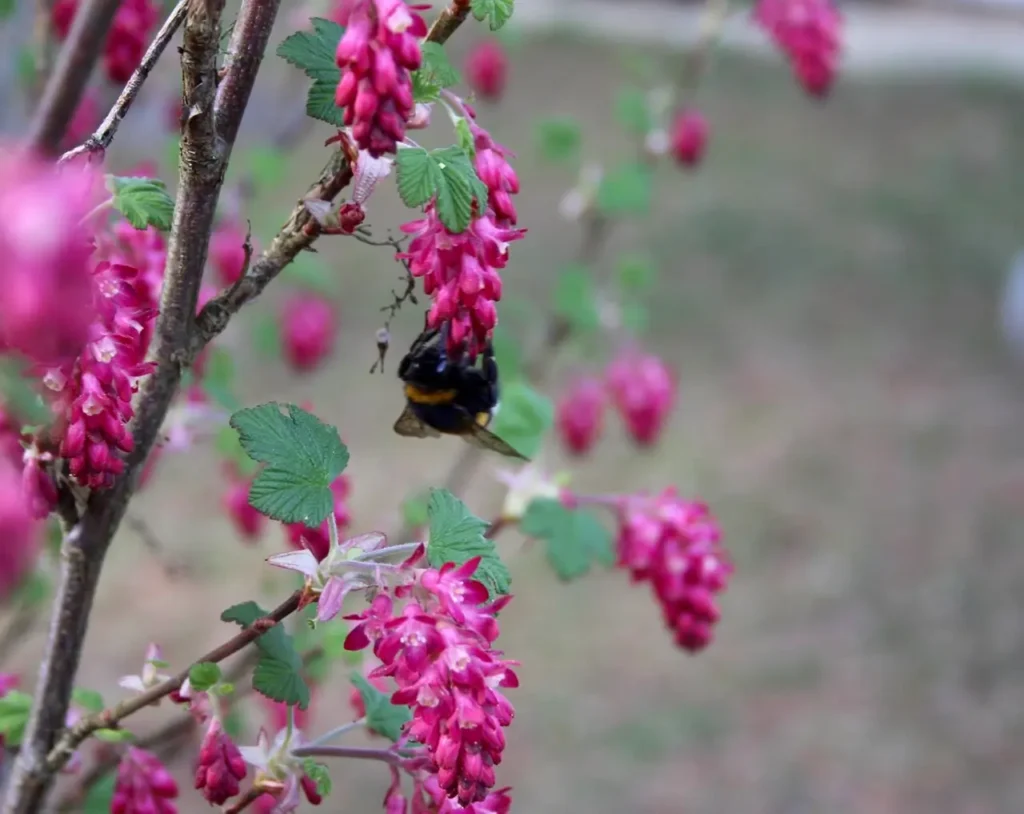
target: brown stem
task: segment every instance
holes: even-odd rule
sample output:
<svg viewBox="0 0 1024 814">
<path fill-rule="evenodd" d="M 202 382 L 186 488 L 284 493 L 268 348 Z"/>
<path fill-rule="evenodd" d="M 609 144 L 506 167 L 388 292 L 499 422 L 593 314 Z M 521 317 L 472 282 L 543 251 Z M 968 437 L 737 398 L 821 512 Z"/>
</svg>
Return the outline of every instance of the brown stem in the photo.
<svg viewBox="0 0 1024 814">
<path fill-rule="evenodd" d="M 297 757 L 321 757 L 374 760 L 392 764 L 400 762 L 403 758 L 398 754 L 390 750 L 368 747 L 344 746 L 310 746 L 293 749 L 291 754 Z"/>
<path fill-rule="evenodd" d="M 242 796 L 223 809 L 223 814 L 239 814 L 251 805 L 265 793 L 262 789 L 252 787 Z"/>
<path fill-rule="evenodd" d="M 426 39 L 439 44 L 444 44 L 467 17 L 470 10 L 471 0 L 454 0 L 443 10 L 431 26 Z"/>
<path fill-rule="evenodd" d="M 121 720 L 158 701 L 180 688 L 189 675 L 189 671 L 194 664 L 209 662 L 218 663 L 241 650 L 298 609 L 301 593 L 295 592 L 265 618 L 259 619 L 224 643 L 209 652 L 169 679 L 111 708 L 89 716 L 81 720 L 65 733 L 46 757 L 46 768 L 53 773 L 65 765 L 79 745 L 94 732 L 100 729 L 115 727 Z"/>
<path fill-rule="evenodd" d="M 158 31 L 139 64 L 120 93 L 114 105 L 94 133 L 82 144 L 63 154 L 60 159 L 61 163 L 68 161 L 84 153 L 100 152 L 109 147 L 120 125 L 159 58 L 185 18 L 189 0 L 180 0 Z"/>
<path fill-rule="evenodd" d="M 65 43 L 58 55 L 54 70 L 48 80 L 39 106 L 30 124 L 27 140 L 28 146 L 46 155 L 55 154 L 82 96 L 121 0 L 84 0 L 77 10 Z"/>
<path fill-rule="evenodd" d="M 30 89 L 31 98 L 30 104 L 38 99 L 44 89 L 50 74 L 55 47 L 52 20 L 54 0 L 35 0 L 33 31 L 33 44 L 35 61 L 34 68 L 34 75 Z"/>
</svg>

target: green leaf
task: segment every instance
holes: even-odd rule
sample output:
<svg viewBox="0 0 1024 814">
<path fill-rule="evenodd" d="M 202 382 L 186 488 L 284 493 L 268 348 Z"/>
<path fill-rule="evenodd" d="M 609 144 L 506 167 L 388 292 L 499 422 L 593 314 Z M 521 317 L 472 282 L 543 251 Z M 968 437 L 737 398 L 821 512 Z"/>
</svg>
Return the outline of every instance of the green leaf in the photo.
<svg viewBox="0 0 1024 814">
<path fill-rule="evenodd" d="M 421 46 L 423 59 L 421 67 L 412 74 L 414 98 L 416 102 L 426 103 L 435 101 L 439 98 L 441 90 L 459 83 L 461 79 L 457 70 L 452 66 L 442 45 L 432 42 L 424 42 Z"/>
<path fill-rule="evenodd" d="M 390 696 L 378 690 L 360 673 L 354 671 L 351 675 L 351 681 L 361 695 L 366 712 L 366 725 L 369 730 L 396 742 L 401 735 L 404 724 L 412 718 L 408 707 L 391 704 Z"/>
<path fill-rule="evenodd" d="M 600 316 L 598 310 L 596 293 L 591 273 L 586 266 L 576 264 L 565 268 L 557 279 L 554 294 L 554 309 L 557 315 L 568 321 L 574 331 L 587 334 L 600 328 Z"/>
<path fill-rule="evenodd" d="M 267 465 L 256 477 L 250 489 L 249 504 L 271 518 L 287 523 L 302 522 L 311 528 L 317 528 L 333 510 L 334 498 L 329 487 L 344 470 L 349 460 L 348 450 L 341 440 L 336 429 L 295 405 L 283 405 L 289 415 L 282 413 L 282 405 L 272 402 L 235 412 L 228 423 L 239 432 L 240 443 L 250 457 Z"/>
<path fill-rule="evenodd" d="M 248 477 L 254 474 L 259 468 L 259 464 L 251 459 L 245 452 L 241 445 L 238 433 L 235 429 L 229 426 L 225 426 L 218 433 L 215 439 L 215 447 L 219 454 L 236 465 L 242 477 Z"/>
<path fill-rule="evenodd" d="M 277 55 L 303 71 L 313 82 L 307 97 L 306 111 L 308 116 L 339 127 L 343 125 L 342 110 L 335 105 L 334 93 L 341 76 L 340 69 L 335 62 L 335 51 L 345 29 L 332 21 L 321 18 L 310 18 L 314 30 L 296 32 L 281 42 L 276 51 Z"/>
<path fill-rule="evenodd" d="M 649 213 L 653 191 L 653 171 L 645 165 L 638 163 L 627 163 L 616 168 L 603 177 L 597 194 L 597 204 L 601 211 L 608 215 L 643 215 Z"/>
<path fill-rule="evenodd" d="M 236 704 L 230 704 L 223 716 L 223 721 L 224 731 L 236 742 L 242 741 L 246 731 L 246 719 L 240 705 Z"/>
<path fill-rule="evenodd" d="M 618 264 L 618 281 L 620 289 L 625 293 L 631 295 L 644 295 L 652 289 L 656 281 L 658 271 L 652 259 L 644 254 L 635 253 L 621 257 Z"/>
<path fill-rule="evenodd" d="M 463 118 L 459 118 L 455 126 L 458 146 L 462 148 L 469 156 L 475 158 L 475 151 L 474 138 L 467 119 Z"/>
<path fill-rule="evenodd" d="M 208 690 L 216 684 L 221 679 L 221 669 L 216 663 L 210 662 L 200 662 L 191 666 L 189 672 L 189 680 L 192 688 L 201 692 Z"/>
<path fill-rule="evenodd" d="M 113 206 L 137 229 L 145 229 L 151 225 L 162 231 L 170 230 L 174 211 L 174 201 L 168 193 L 164 182 L 158 179 L 141 177 L 123 177 L 106 175 L 107 187 L 113 196 Z"/>
<path fill-rule="evenodd" d="M 15 72 L 17 76 L 19 85 L 26 90 L 31 89 L 36 77 L 36 59 L 34 49 L 30 46 L 23 46 L 17 53 L 15 60 Z"/>
<path fill-rule="evenodd" d="M 560 579 L 568 581 L 586 574 L 594 561 L 609 566 L 614 565 L 614 554 L 611 534 L 592 511 L 583 508 L 569 509 L 556 499 L 546 498 L 535 498 L 529 505 L 520 522 L 522 533 L 546 541 L 546 556 Z"/>
<path fill-rule="evenodd" d="M 116 779 L 116 772 L 108 772 L 90 787 L 80 809 L 83 814 L 109 814 L 111 809 Z"/>
<path fill-rule="evenodd" d="M 304 773 L 315 783 L 317 792 L 321 797 L 326 797 L 330 795 L 332 788 L 332 784 L 328 768 L 325 764 L 316 761 L 312 758 L 305 758 L 302 764 Z"/>
<path fill-rule="evenodd" d="M 293 637 L 286 632 L 282 625 L 278 624 L 268 630 L 255 641 L 260 656 L 253 674 L 252 686 L 258 692 L 271 699 L 307 709 L 310 699 L 309 687 L 301 676 L 302 660 L 295 647 Z M 246 629 L 257 620 L 269 614 L 254 601 L 247 601 L 230 607 L 221 613 L 221 621 L 236 623 Z"/>
<path fill-rule="evenodd" d="M 427 558 L 431 566 L 437 568 L 448 562 L 460 565 L 479 555 L 481 560 L 474 576 L 485 585 L 492 596 L 509 592 L 511 577 L 507 568 L 498 556 L 493 541 L 484 536 L 488 523 L 472 514 L 463 502 L 444 489 L 432 489 L 428 505 L 429 535 Z"/>
<path fill-rule="evenodd" d="M 282 280 L 294 285 L 325 296 L 330 297 L 337 293 L 337 285 L 338 277 L 317 254 L 302 252 L 286 267 L 281 276 Z"/>
<path fill-rule="evenodd" d="M 50 410 L 36 389 L 39 380 L 27 375 L 27 365 L 20 360 L 12 357 L 0 358 L 0 399 L 8 411 L 23 424 L 39 424 L 48 425 L 53 418 Z"/>
<path fill-rule="evenodd" d="M 530 459 L 539 452 L 545 435 L 554 423 L 554 407 L 552 401 L 522 380 L 516 380 L 504 384 L 500 409 L 489 429 Z"/>
<path fill-rule="evenodd" d="M 258 145 L 248 149 L 245 153 L 241 163 L 246 167 L 256 187 L 262 189 L 273 189 L 286 180 L 287 164 L 283 151 L 267 145 Z"/>
<path fill-rule="evenodd" d="M 522 352 L 518 342 L 513 338 L 500 321 L 493 331 L 492 342 L 496 361 L 503 381 L 508 382 L 522 376 Z"/>
<path fill-rule="evenodd" d="M 235 693 L 235 685 L 229 682 L 224 682 L 214 685 L 210 690 L 213 694 L 221 696 L 229 696 Z"/>
<path fill-rule="evenodd" d="M 577 121 L 570 117 L 554 117 L 543 120 L 538 124 L 537 141 L 542 157 L 546 160 L 557 163 L 566 163 L 576 159 L 581 145 L 581 130 Z"/>
<path fill-rule="evenodd" d="M 82 688 L 75 688 L 72 693 L 72 702 L 87 712 L 94 713 L 102 712 L 105 707 L 104 699 L 99 692 Z"/>
<path fill-rule="evenodd" d="M 0 0 L 0 21 L 6 20 L 13 12 L 17 5 L 16 0 Z"/>
<path fill-rule="evenodd" d="M 50 598 L 52 589 L 52 579 L 46 572 L 36 570 L 29 573 L 21 582 L 12 596 L 12 603 L 29 608 L 37 608 Z"/>
<path fill-rule="evenodd" d="M 487 198 L 487 188 L 479 178 L 466 151 L 455 145 L 427 152 L 424 148 L 401 148 L 396 156 L 398 191 L 404 203 L 413 209 L 424 205 L 435 197 L 438 216 L 447 228 L 454 233 L 461 233 L 468 227 L 472 217 L 472 205 L 475 199 L 483 206 Z"/>
<path fill-rule="evenodd" d="M 637 88 L 626 88 L 619 91 L 616 100 L 616 117 L 629 134 L 646 135 L 652 128 L 653 123 L 646 93 L 642 90 Z"/>
<path fill-rule="evenodd" d="M 401 509 L 403 517 L 403 524 L 411 528 L 418 528 L 426 524 L 429 520 L 428 508 L 429 500 L 429 493 L 422 492 L 406 498 L 401 505 Z"/>
<path fill-rule="evenodd" d="M 7 747 L 14 747 L 20 745 L 26 724 L 31 710 L 32 696 L 17 690 L 11 690 L 0 699 L 0 733 L 3 737 Z"/>
<path fill-rule="evenodd" d="M 135 735 L 130 730 L 120 729 L 100 728 L 93 733 L 96 738 L 107 743 L 125 743 L 135 741 Z"/>
<path fill-rule="evenodd" d="M 259 354 L 269 357 L 279 357 L 281 353 L 281 340 L 280 329 L 274 315 L 267 314 L 260 317 L 253 325 L 253 331 L 252 342 L 253 346 Z"/>
<path fill-rule="evenodd" d="M 234 360 L 230 353 L 221 347 L 213 347 L 210 351 L 202 379 L 202 388 L 205 394 L 221 407 L 227 410 L 237 410 L 241 405 L 233 391 L 234 373 L 235 375 Z"/>
<path fill-rule="evenodd" d="M 498 31 L 511 17 L 514 10 L 514 0 L 472 0 L 470 7 L 475 18 L 479 21 L 488 20 L 490 31 Z"/>
<path fill-rule="evenodd" d="M 649 313 L 647 307 L 640 303 L 632 302 L 624 305 L 621 310 L 621 318 L 623 327 L 630 333 L 637 336 L 645 333 L 649 326 Z"/>
</svg>

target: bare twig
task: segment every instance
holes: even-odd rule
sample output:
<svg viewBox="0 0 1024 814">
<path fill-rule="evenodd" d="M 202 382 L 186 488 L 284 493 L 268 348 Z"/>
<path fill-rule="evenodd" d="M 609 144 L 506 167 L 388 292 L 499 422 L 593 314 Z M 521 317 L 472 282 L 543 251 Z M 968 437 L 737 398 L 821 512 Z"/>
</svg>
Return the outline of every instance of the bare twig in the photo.
<svg viewBox="0 0 1024 814">
<path fill-rule="evenodd" d="M 398 258 L 404 268 L 405 272 L 403 279 L 404 287 L 401 292 L 391 289 L 392 302 L 380 308 L 381 312 L 386 313 L 384 324 L 382 328 L 385 337 L 389 335 L 391 323 L 403 305 L 408 301 L 415 305 L 418 303 L 415 293 L 415 279 L 412 274 L 410 262 L 404 258 Z M 361 227 L 352 234 L 356 239 L 365 244 L 375 246 L 388 246 L 394 248 L 396 254 L 402 251 L 402 239 L 396 238 L 389 233 L 388 237 L 382 241 L 374 239 L 368 229 Z M 383 372 L 387 348 L 386 342 L 379 342 L 379 357 L 370 368 L 369 373 L 374 373 L 378 368 Z"/>
<path fill-rule="evenodd" d="M 291 754 L 297 757 L 322 757 L 373 760 L 393 764 L 400 763 L 404 759 L 400 754 L 389 749 L 385 749 L 369 747 L 345 746 L 328 746 L 315 746 L 299 747 L 292 750 Z"/>
<path fill-rule="evenodd" d="M 79 745 L 94 732 L 100 729 L 114 727 L 123 719 L 176 691 L 189 676 L 191 664 L 176 675 L 156 686 L 108 709 L 82 719 L 64 734 L 46 757 L 46 768 L 53 773 L 65 765 Z M 301 593 L 296 591 L 266 617 L 257 620 L 250 626 L 198 659 L 192 664 L 208 662 L 218 663 L 241 650 L 298 609 Z"/>
<path fill-rule="evenodd" d="M 251 787 L 239 798 L 223 809 L 223 814 L 240 814 L 262 796 L 267 792 L 263 790 L 255 787 Z"/>
<path fill-rule="evenodd" d="M 168 44 L 185 19 L 188 1 L 180 0 L 174 8 L 151 42 L 140 63 L 119 95 L 117 101 L 92 135 L 82 144 L 63 154 L 60 159 L 61 163 L 68 161 L 84 153 L 100 152 L 109 147 L 120 125 L 152 70 Z"/>
<path fill-rule="evenodd" d="M 469 15 L 471 0 L 453 0 L 441 13 L 431 26 L 426 39 L 443 45 L 447 40 Z"/>
<path fill-rule="evenodd" d="M 130 514 L 126 514 L 123 522 L 131 530 L 137 534 L 145 546 L 159 561 L 168 579 L 172 580 L 187 576 L 192 572 L 185 562 L 175 562 L 168 554 L 167 548 L 161 541 L 158 536 L 150 526 L 143 518 Z"/>
<path fill-rule="evenodd" d="M 121 0 L 83 0 L 76 13 L 67 38 L 57 57 L 56 65 L 47 83 L 39 106 L 30 125 L 27 142 L 31 148 L 48 155 L 55 154 L 81 98 L 104 43 Z"/>
</svg>

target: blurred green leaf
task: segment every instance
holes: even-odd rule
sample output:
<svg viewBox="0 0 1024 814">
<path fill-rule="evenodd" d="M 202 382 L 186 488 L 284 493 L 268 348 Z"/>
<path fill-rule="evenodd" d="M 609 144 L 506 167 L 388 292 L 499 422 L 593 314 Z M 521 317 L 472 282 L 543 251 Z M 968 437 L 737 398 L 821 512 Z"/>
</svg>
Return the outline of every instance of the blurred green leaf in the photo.
<svg viewBox="0 0 1024 814">
<path fill-rule="evenodd" d="M 526 457 L 532 458 L 539 452 L 546 434 L 554 423 L 554 407 L 551 401 L 524 381 L 516 379 L 504 385 L 501 401 L 501 408 L 491 424 L 490 429 Z"/>
<path fill-rule="evenodd" d="M 634 253 L 620 257 L 618 265 L 618 280 L 620 289 L 626 294 L 635 296 L 648 293 L 656 283 L 658 271 L 652 259 L 644 254 Z"/>
<path fill-rule="evenodd" d="M 618 92 L 616 99 L 616 117 L 628 133 L 636 135 L 646 135 L 651 129 L 653 123 L 646 93 L 642 89 L 630 87 L 622 89 Z"/>
<path fill-rule="evenodd" d="M 559 578 L 568 581 L 586 574 L 594 562 L 610 566 L 614 564 L 614 554 L 611 533 L 591 510 L 583 508 L 568 509 L 557 499 L 537 498 L 530 503 L 520 522 L 520 529 L 525 535 L 546 541 L 546 556 Z"/>
<path fill-rule="evenodd" d="M 500 375 L 504 382 L 508 382 L 522 375 L 522 352 L 519 344 L 500 322 L 494 329 L 492 337 L 492 344 Z"/>
<path fill-rule="evenodd" d="M 282 272 L 281 279 L 292 285 L 330 297 L 336 293 L 338 284 L 337 277 L 318 254 L 307 252 L 300 252 L 292 262 Z"/>
<path fill-rule="evenodd" d="M 105 707 L 104 699 L 100 693 L 96 691 L 83 688 L 75 688 L 72 693 L 72 699 L 73 703 L 90 713 L 97 713 L 102 711 Z"/>
<path fill-rule="evenodd" d="M 51 412 L 36 389 L 39 380 L 27 374 L 27 365 L 20 360 L 10 357 L 0 358 L 0 398 L 8 411 L 22 424 L 39 424 L 48 425 L 52 419 Z"/>
<path fill-rule="evenodd" d="M 653 171 L 646 165 L 639 163 L 626 163 L 617 167 L 603 177 L 597 194 L 597 205 L 604 214 L 612 216 L 619 215 L 644 215 L 649 212 L 653 193 Z"/>
<path fill-rule="evenodd" d="M 0 699 L 0 733 L 3 737 L 7 747 L 15 747 L 20 745 L 31 709 L 32 701 L 32 696 L 17 690 L 11 690 Z"/>
<path fill-rule="evenodd" d="M 553 117 L 539 121 L 537 135 L 538 147 L 543 159 L 557 163 L 568 163 L 576 160 L 581 144 L 581 131 L 580 126 L 576 120 L 570 117 Z"/>
<path fill-rule="evenodd" d="M 257 145 L 247 149 L 240 164 L 245 166 L 255 185 L 262 190 L 273 189 L 286 180 L 287 162 L 284 152 L 269 145 Z"/>
<path fill-rule="evenodd" d="M 174 201 L 169 194 L 163 181 L 155 178 L 135 177 L 121 177 L 107 174 L 106 179 L 107 188 L 112 194 L 114 207 L 137 229 L 141 230 L 153 226 L 162 231 L 170 230 L 174 211 Z"/>
<path fill-rule="evenodd" d="M 443 46 L 439 43 L 425 42 L 421 46 L 423 59 L 421 67 L 411 75 L 415 102 L 427 103 L 435 101 L 439 98 L 441 90 L 459 83 L 461 79 L 458 72 L 451 64 Z"/>
<path fill-rule="evenodd" d="M 554 294 L 554 309 L 557 315 L 568 321 L 574 331 L 581 333 L 590 333 L 600 328 L 600 316 L 598 311 L 596 294 L 592 274 L 585 265 L 575 264 L 563 269 L 556 282 Z"/>
<path fill-rule="evenodd" d="M 200 692 L 207 691 L 217 683 L 221 677 L 221 672 L 220 668 L 216 663 L 208 662 L 201 662 L 192 665 L 189 671 L 189 679 L 191 687 Z"/>
<path fill-rule="evenodd" d="M 300 69 L 314 82 L 308 91 L 306 111 L 310 117 L 339 127 L 343 125 L 343 112 L 334 102 L 335 90 L 341 77 L 340 69 L 335 61 L 335 51 L 344 31 L 343 27 L 332 21 L 315 17 L 311 19 L 314 31 L 299 31 L 289 36 L 279 44 L 276 54 Z"/>
<path fill-rule="evenodd" d="M 514 10 L 514 0 L 471 0 L 470 7 L 475 18 L 480 21 L 487 20 L 491 31 L 496 31 L 502 28 L 511 17 Z"/>
<path fill-rule="evenodd" d="M 107 814 L 111 811 L 116 777 L 116 772 L 108 772 L 89 788 L 81 809 L 82 814 Z"/>
</svg>

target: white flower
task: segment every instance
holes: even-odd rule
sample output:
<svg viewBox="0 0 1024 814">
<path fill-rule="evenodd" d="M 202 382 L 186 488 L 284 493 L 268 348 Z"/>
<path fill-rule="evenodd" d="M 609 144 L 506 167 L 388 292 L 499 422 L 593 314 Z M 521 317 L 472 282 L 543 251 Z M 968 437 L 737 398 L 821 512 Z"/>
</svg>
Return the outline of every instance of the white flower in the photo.
<svg viewBox="0 0 1024 814">
<path fill-rule="evenodd" d="M 140 693 L 167 680 L 169 676 L 158 672 L 158 665 L 163 663 L 163 656 L 162 651 L 158 645 L 152 643 L 147 647 L 146 658 L 141 673 L 137 675 L 129 675 L 121 677 L 118 682 L 120 687 Z"/>
<path fill-rule="evenodd" d="M 517 521 L 521 519 L 530 503 L 536 498 L 546 498 L 557 499 L 562 489 L 568 482 L 568 475 L 564 473 L 549 477 L 540 466 L 538 461 L 524 465 L 516 472 L 504 469 L 496 470 L 495 477 L 509 488 L 502 509 L 502 518 L 509 521 Z"/>
</svg>

